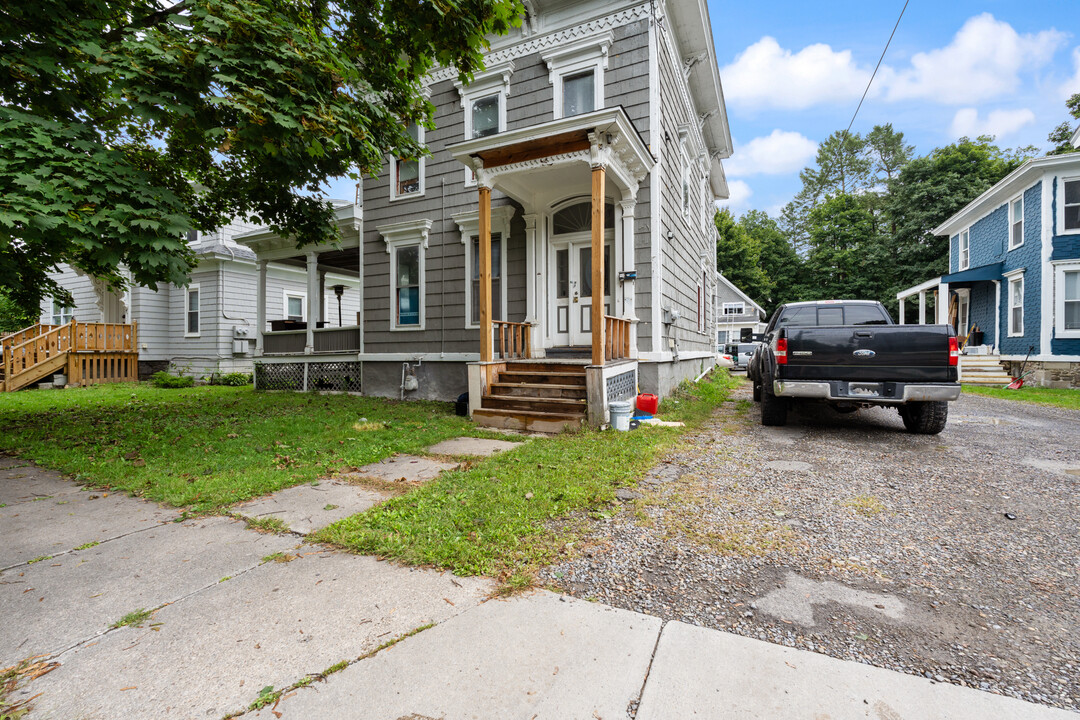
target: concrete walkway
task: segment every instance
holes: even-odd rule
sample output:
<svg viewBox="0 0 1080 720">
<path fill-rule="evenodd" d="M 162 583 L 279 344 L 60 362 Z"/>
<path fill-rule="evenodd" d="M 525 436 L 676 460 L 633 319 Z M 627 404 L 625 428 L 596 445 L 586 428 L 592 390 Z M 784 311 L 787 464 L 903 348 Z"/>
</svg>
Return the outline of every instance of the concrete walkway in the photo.
<svg viewBox="0 0 1080 720">
<path fill-rule="evenodd" d="M 659 718 L 950 718 L 1068 719 L 1070 713 L 675 622 L 539 591 L 507 600 L 489 599 L 495 586 L 488 580 L 402 567 L 305 543 L 300 533 L 262 534 L 229 517 L 176 522 L 178 513 L 141 501 L 84 490 L 53 473 L 0 457 L 0 669 L 30 658 L 53 670 L 19 686 L 6 702 L 33 701 L 29 719 L 221 718 L 232 714 L 265 719 L 353 718 L 371 720 L 446 718 L 655 720 Z M 289 517 L 285 498 L 298 496 L 294 489 L 267 500 L 263 509 Z M 260 708 L 248 709 L 262 695 L 300 685 Z M 142 609 L 150 613 L 136 625 L 114 626 L 123 616 Z M 311 513 L 302 513 L 292 521 L 308 529 Z"/>
</svg>

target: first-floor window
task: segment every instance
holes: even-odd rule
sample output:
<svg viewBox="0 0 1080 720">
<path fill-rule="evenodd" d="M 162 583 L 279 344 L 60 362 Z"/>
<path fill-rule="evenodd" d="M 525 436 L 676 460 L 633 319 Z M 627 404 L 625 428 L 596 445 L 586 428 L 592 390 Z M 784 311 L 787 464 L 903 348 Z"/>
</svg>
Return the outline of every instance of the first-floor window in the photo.
<svg viewBox="0 0 1080 720">
<path fill-rule="evenodd" d="M 197 336 L 200 331 L 200 291 L 198 285 L 193 285 L 188 287 L 186 291 L 185 314 L 185 334 L 188 336 Z"/>
<path fill-rule="evenodd" d="M 285 319 L 292 321 L 303 321 L 305 318 L 304 308 L 305 300 L 305 295 L 285 293 Z"/>
<path fill-rule="evenodd" d="M 67 324 L 71 321 L 73 314 L 73 308 L 62 304 L 55 299 L 52 302 L 52 324 L 57 325 L 63 325 Z"/>
<path fill-rule="evenodd" d="M 503 245 L 500 233 L 491 233 L 491 252 L 492 320 L 505 320 L 503 309 L 501 273 L 502 266 Z M 470 287 L 471 323 L 475 325 L 480 322 L 480 288 L 479 237 L 474 235 L 471 239 L 471 280 Z"/>
<path fill-rule="evenodd" d="M 1062 329 L 1066 331 L 1073 331 L 1080 332 L 1080 269 L 1076 270 L 1067 270 L 1062 273 L 1061 291 L 1062 295 Z"/>
<path fill-rule="evenodd" d="M 421 280 L 422 264 L 421 245 L 395 246 L 392 257 L 395 267 L 393 273 L 394 287 L 393 291 L 394 299 L 394 328 L 420 328 L 422 324 L 422 287 Z"/>
<path fill-rule="evenodd" d="M 1009 336 L 1020 336 L 1024 335 L 1023 316 L 1024 288 L 1024 281 L 1023 276 L 1018 276 L 1010 279 L 1008 287 L 1009 305 L 1008 332 Z"/>
</svg>

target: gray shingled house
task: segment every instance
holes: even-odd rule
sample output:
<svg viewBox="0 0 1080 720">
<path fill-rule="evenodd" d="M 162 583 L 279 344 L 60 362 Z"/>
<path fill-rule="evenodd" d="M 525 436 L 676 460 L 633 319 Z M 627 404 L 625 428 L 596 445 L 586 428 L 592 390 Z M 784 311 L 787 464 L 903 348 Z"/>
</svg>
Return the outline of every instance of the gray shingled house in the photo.
<svg viewBox="0 0 1080 720">
<path fill-rule="evenodd" d="M 552 429 L 586 418 L 594 425 L 604 423 L 609 403 L 647 390 L 661 395 L 714 365 L 716 345 L 714 231 L 715 200 L 728 196 L 721 160 L 730 156 L 731 142 L 706 3 L 701 0 L 634 2 L 529 0 L 522 28 L 492 40 L 485 70 L 464 86 L 450 67 L 431 74 L 427 86 L 435 108 L 434 129 L 412 128 L 431 154 L 414 163 L 390 157 L 382 173 L 364 180 L 358 207 L 340 211 L 340 243 L 297 251 L 291 240 L 260 230 L 236 238 L 257 256 L 256 385 L 263 388 L 334 389 L 400 397 L 451 399 L 468 390 L 472 418 L 487 425 Z M 304 323 L 288 328 L 269 325 L 272 269 L 281 263 L 305 266 L 310 289 L 321 272 L 341 273 L 357 281 L 364 305 L 352 327 L 316 327 L 322 309 L 309 303 Z"/>
</svg>

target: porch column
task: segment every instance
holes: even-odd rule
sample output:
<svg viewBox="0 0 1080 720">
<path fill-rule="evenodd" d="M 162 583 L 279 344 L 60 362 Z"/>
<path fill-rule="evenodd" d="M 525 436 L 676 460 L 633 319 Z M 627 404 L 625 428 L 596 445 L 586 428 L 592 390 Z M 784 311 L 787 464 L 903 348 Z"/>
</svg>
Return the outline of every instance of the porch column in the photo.
<svg viewBox="0 0 1080 720">
<path fill-rule="evenodd" d="M 319 278 L 319 287 L 318 291 L 319 305 L 319 321 L 326 323 L 325 296 L 325 287 L 326 273 L 324 270 L 320 270 L 318 274 Z"/>
<path fill-rule="evenodd" d="M 926 325 L 926 291 L 924 290 L 919 292 L 919 325 Z"/>
<path fill-rule="evenodd" d="M 627 272 L 635 270 L 634 246 L 634 227 L 636 203 L 636 197 L 630 196 L 620 202 L 622 225 L 622 270 Z M 632 320 L 630 331 L 630 356 L 635 359 L 638 353 L 637 344 L 637 328 L 634 293 L 636 284 L 635 280 L 627 280 L 620 283 L 622 291 L 622 300 L 621 317 Z"/>
<path fill-rule="evenodd" d="M 480 346 L 480 362 L 489 362 L 493 360 L 492 301 L 491 286 L 491 188 L 478 183 L 479 201 L 479 282 L 480 288 L 479 315 L 481 339 Z"/>
<path fill-rule="evenodd" d="M 906 324 L 905 311 L 905 298 L 899 298 L 898 303 L 899 303 L 898 314 L 898 321 L 900 325 Z"/>
<path fill-rule="evenodd" d="M 305 354 L 314 354 L 314 331 L 318 317 L 317 296 L 319 289 L 318 280 L 318 253 L 309 251 L 306 255 L 307 279 L 307 306 Z"/>
<path fill-rule="evenodd" d="M 605 200 L 605 166 L 596 164 L 592 169 L 591 195 L 592 217 L 591 222 L 592 280 L 591 334 L 592 338 L 592 365 L 602 366 L 605 361 L 605 328 L 603 299 L 604 295 L 604 222 Z"/>
<path fill-rule="evenodd" d="M 525 224 L 526 256 L 526 322 L 532 323 L 533 327 L 530 333 L 530 345 L 529 349 L 531 357 L 537 357 L 542 338 L 539 331 L 544 305 L 541 300 L 543 296 L 540 290 L 543 274 L 539 269 L 543 265 L 538 261 L 540 257 L 536 235 L 537 214 L 527 213 L 522 216 Z"/>
<path fill-rule="evenodd" d="M 940 282 L 936 302 L 936 306 L 937 320 L 938 324 L 949 324 L 949 309 L 950 303 L 949 284 Z"/>
<path fill-rule="evenodd" d="M 256 343 L 256 356 L 262 356 L 264 348 L 264 335 L 266 323 L 266 298 L 267 270 L 268 262 L 260 259 L 257 263 L 257 287 L 256 310 L 256 333 L 255 337 Z"/>
</svg>

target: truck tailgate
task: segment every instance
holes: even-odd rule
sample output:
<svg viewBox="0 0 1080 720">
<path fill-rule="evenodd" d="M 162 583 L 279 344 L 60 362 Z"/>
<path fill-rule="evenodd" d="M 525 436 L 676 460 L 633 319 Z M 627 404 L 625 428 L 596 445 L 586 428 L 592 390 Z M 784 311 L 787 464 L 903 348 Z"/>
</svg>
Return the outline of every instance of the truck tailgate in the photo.
<svg viewBox="0 0 1080 720">
<path fill-rule="evenodd" d="M 791 380 L 824 380 L 837 379 L 861 381 L 926 382 L 957 382 L 957 367 L 949 365 L 949 346 L 950 328 L 945 325 L 871 325 L 854 326 L 790 327 L 786 329 L 787 345 L 787 363 L 777 367 L 779 378 Z"/>
</svg>

